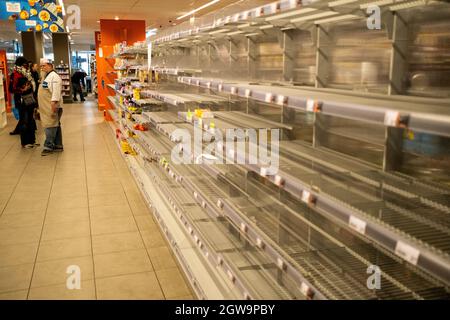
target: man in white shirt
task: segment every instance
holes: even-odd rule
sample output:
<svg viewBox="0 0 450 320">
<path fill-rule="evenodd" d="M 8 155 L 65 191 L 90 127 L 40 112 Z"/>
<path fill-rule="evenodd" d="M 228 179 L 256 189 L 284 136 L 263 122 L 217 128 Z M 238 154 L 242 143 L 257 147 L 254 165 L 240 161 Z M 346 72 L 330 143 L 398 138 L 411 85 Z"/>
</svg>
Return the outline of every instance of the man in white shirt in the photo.
<svg viewBox="0 0 450 320">
<path fill-rule="evenodd" d="M 41 155 L 44 156 L 57 152 L 63 151 L 62 134 L 60 119 L 62 115 L 62 79 L 54 70 L 52 61 L 45 59 L 41 59 L 40 64 L 43 76 L 38 92 L 39 111 L 42 125 L 45 129 L 46 139 L 44 144 L 44 148 Z"/>
</svg>

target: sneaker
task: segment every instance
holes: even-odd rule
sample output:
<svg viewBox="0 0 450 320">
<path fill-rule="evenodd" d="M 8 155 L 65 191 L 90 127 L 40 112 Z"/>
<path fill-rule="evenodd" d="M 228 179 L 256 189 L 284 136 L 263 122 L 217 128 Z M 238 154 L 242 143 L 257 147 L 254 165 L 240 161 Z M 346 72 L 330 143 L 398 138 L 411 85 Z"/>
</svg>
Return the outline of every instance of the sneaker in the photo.
<svg viewBox="0 0 450 320">
<path fill-rule="evenodd" d="M 28 149 L 32 149 L 36 146 L 33 144 L 28 144 L 22 147 L 24 147 L 24 148 Z"/>
<path fill-rule="evenodd" d="M 64 150 L 64 148 L 62 147 L 55 147 L 53 151 L 58 152 L 63 152 Z"/>
<path fill-rule="evenodd" d="M 39 147 L 41 145 L 38 143 L 34 143 L 34 146 Z"/>
<path fill-rule="evenodd" d="M 41 152 L 41 156 L 45 156 L 49 155 L 53 153 L 53 150 L 45 149 Z"/>
<path fill-rule="evenodd" d="M 21 133 L 17 132 L 13 132 L 15 131 L 8 133 L 11 135 L 18 135 Z"/>
</svg>

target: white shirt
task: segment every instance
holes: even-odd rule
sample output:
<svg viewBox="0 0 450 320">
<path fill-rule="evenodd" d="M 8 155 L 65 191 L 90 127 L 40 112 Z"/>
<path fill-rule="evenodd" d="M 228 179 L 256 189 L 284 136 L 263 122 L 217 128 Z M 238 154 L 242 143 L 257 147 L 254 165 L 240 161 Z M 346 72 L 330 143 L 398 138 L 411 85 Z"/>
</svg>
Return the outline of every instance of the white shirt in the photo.
<svg viewBox="0 0 450 320">
<path fill-rule="evenodd" d="M 46 86 L 51 93 L 52 94 L 51 99 L 52 102 L 59 102 L 60 108 L 62 105 L 62 80 L 60 76 L 54 71 L 51 71 L 45 78 L 42 83 L 42 87 L 46 88 Z"/>
</svg>

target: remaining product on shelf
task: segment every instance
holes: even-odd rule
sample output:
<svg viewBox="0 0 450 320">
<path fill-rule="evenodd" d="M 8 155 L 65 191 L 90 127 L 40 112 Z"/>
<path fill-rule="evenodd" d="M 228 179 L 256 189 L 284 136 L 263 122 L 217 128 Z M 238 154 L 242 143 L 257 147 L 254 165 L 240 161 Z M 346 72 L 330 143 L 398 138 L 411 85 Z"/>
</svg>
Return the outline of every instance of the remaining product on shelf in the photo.
<svg viewBox="0 0 450 320">
<path fill-rule="evenodd" d="M 98 89 L 97 70 L 96 55 L 91 55 L 91 66 L 90 64 L 91 69 L 91 73 L 92 89 L 92 93 L 94 93 L 96 98 L 98 95 Z"/>
<path fill-rule="evenodd" d="M 7 123 L 6 102 L 5 90 L 4 85 L 4 78 L 2 70 L 0 70 L 0 129 L 6 127 Z"/>
<path fill-rule="evenodd" d="M 59 74 L 62 80 L 62 93 L 64 100 L 71 100 L 71 77 L 70 70 L 69 66 L 61 61 L 61 63 L 55 67 L 55 71 Z"/>
</svg>

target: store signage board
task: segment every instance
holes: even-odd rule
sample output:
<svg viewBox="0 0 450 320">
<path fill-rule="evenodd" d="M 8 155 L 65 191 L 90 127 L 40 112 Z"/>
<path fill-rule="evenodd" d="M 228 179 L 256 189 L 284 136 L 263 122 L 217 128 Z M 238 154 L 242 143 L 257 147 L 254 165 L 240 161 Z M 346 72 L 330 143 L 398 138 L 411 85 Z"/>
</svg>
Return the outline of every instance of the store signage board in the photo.
<svg viewBox="0 0 450 320">
<path fill-rule="evenodd" d="M 6 20 L 15 21 L 16 27 L 16 31 L 27 31 L 58 32 L 64 32 L 64 23 L 61 6 L 57 5 L 55 0 L 30 0 L 26 1 L 24 0 L 16 1 L 0 0 L 0 20 Z"/>
</svg>

